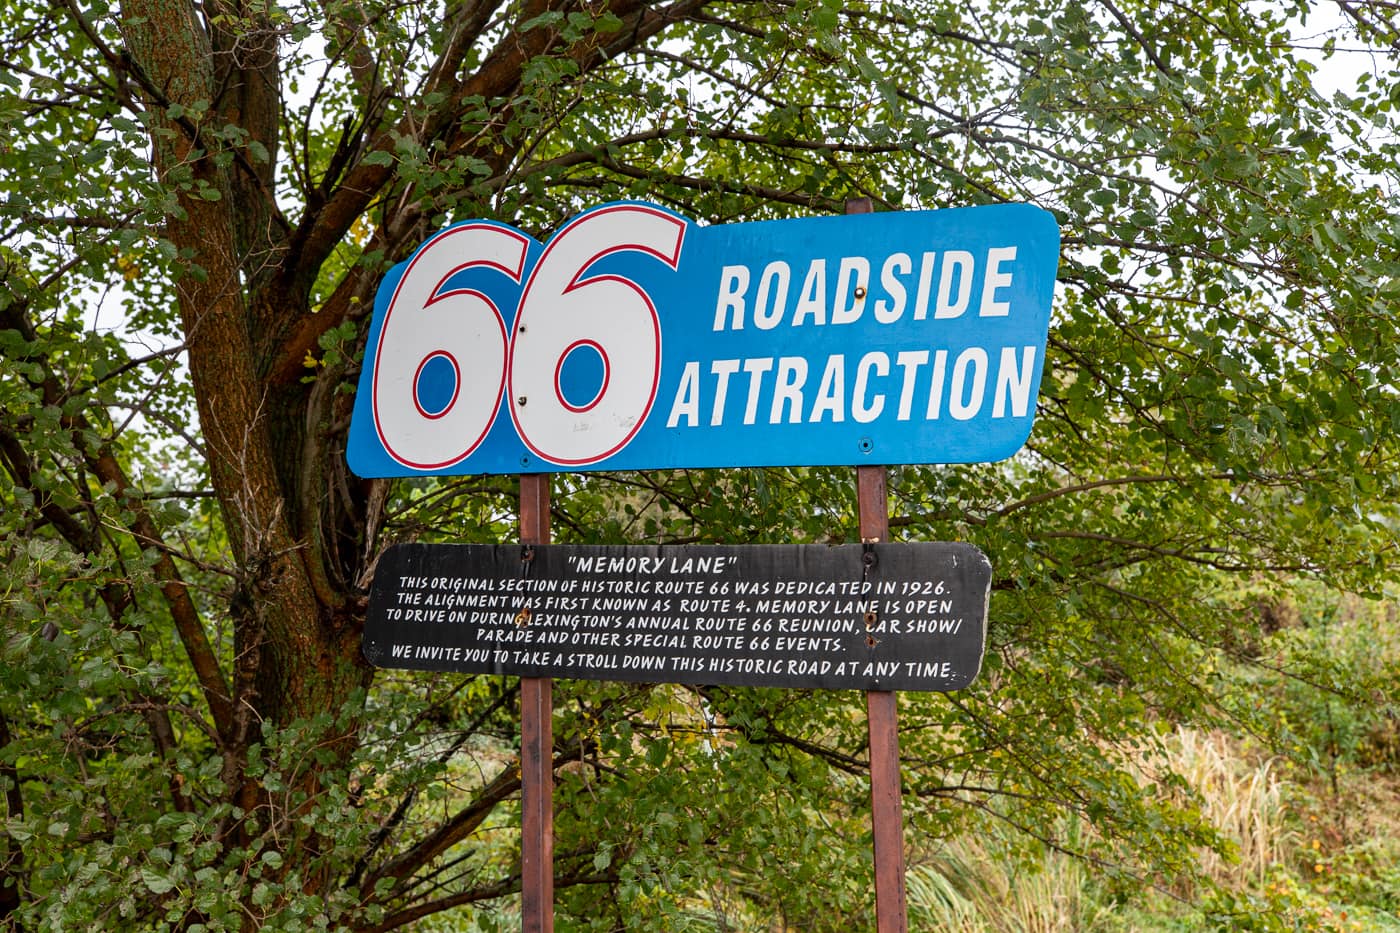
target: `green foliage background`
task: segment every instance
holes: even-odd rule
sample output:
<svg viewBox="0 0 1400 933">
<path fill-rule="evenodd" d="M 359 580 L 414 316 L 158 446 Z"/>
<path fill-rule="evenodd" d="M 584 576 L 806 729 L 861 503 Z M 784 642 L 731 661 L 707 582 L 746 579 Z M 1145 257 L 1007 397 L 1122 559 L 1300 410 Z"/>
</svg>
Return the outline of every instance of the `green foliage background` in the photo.
<svg viewBox="0 0 1400 933">
<path fill-rule="evenodd" d="M 1201 845 L 1228 849 L 1171 772 L 1145 785 L 1135 768 L 1175 725 L 1228 726 L 1327 777 L 1341 764 L 1393 770 L 1396 652 L 1328 636 L 1326 599 L 1274 634 L 1298 584 L 1382 597 L 1396 562 L 1400 262 L 1396 120 L 1400 96 L 1400 23 L 1388 2 L 1326 3 L 839 3 L 828 0 L 286 3 L 168 0 L 0 2 L 0 629 L 0 923 L 18 929 L 506 929 L 518 924 L 518 687 L 502 679 L 369 672 L 356 648 L 376 556 L 393 541 L 501 541 L 515 536 L 516 485 L 498 477 L 365 483 L 346 472 L 343 445 L 368 308 L 381 274 L 445 221 L 500 217 L 542 238 L 582 208 L 617 197 L 652 199 L 708 223 L 839 211 L 855 195 L 891 210 L 1029 200 L 1056 214 L 1064 244 L 1046 374 L 1031 443 L 1005 464 L 892 469 L 892 527 L 905 540 L 969 540 L 990 555 L 996 574 L 985 672 L 970 691 L 900 699 L 910 854 L 998 827 L 1011 861 L 1062 851 L 1090 866 L 1107 904 L 1199 878 Z M 555 703 L 557 925 L 567 930 L 871 928 L 865 723 L 858 695 L 558 682 Z M 776 469 L 559 477 L 554 485 L 556 539 L 579 542 L 844 541 L 856 535 L 851 471 Z M 1283 896 L 1246 903 L 1192 896 L 1207 917 L 1286 916 Z M 1362 48 L 1356 80 L 1324 92 L 1314 61 Z"/>
</svg>

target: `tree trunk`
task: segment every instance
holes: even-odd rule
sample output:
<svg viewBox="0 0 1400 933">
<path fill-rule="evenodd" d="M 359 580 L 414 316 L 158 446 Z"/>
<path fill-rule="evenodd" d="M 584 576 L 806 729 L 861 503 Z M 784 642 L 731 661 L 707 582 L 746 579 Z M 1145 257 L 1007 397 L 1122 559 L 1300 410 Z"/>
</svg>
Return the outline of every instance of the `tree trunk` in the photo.
<svg viewBox="0 0 1400 933">
<path fill-rule="evenodd" d="M 234 704 L 237 736 L 244 745 L 256 739 L 255 722 L 289 723 L 329 712 L 338 714 L 355 689 L 368 683 L 368 669 L 358 649 L 359 622 L 343 595 L 324 585 L 319 588 L 321 548 L 307 536 L 316 529 L 306 515 L 317 503 L 302 502 L 308 387 L 300 385 L 271 390 L 260 369 L 254 332 L 265 333 L 271 321 L 253 321 L 246 290 L 252 278 L 271 290 L 283 281 L 271 259 L 280 253 L 277 216 L 270 189 L 271 177 L 236 152 L 231 160 L 195 115 L 231 108 L 227 115 L 274 143 L 278 98 L 273 80 L 275 62 L 267 48 L 253 48 L 245 69 L 217 55 L 194 6 L 182 0 L 129 0 L 123 7 L 124 32 L 141 75 L 151 118 L 156 170 L 162 183 L 176 190 L 178 208 L 167 220 L 165 234 L 187 260 L 176 285 L 192 380 L 213 483 L 236 564 Z M 289 307 L 306 306 L 293 295 L 266 296 L 255 305 L 285 313 Z"/>
</svg>

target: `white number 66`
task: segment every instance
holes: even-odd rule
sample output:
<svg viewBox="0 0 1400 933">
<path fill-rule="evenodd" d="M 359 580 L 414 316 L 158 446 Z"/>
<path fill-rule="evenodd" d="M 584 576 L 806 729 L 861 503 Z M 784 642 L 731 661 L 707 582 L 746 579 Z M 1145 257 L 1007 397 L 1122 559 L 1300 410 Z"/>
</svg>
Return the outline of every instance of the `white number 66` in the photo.
<svg viewBox="0 0 1400 933">
<path fill-rule="evenodd" d="M 655 306 L 643 286 L 618 274 L 587 274 L 597 261 L 620 252 L 635 251 L 654 257 L 673 270 L 678 266 L 687 223 L 680 217 L 640 204 L 615 204 L 586 213 L 562 229 L 544 250 L 523 289 L 508 340 L 502 311 L 484 291 L 448 283 L 455 275 L 476 267 L 498 271 L 518 285 L 525 274 L 530 238 L 502 224 L 471 223 L 449 228 L 426 242 L 412 258 L 387 306 L 373 357 L 372 405 L 376 432 L 385 451 L 396 461 L 417 470 L 444 469 L 466 458 L 481 444 L 495 422 L 507 384 L 511 416 L 522 442 L 541 459 L 568 466 L 599 462 L 624 447 L 641 427 L 655 402 L 661 356 L 661 330 Z M 569 397 L 560 376 L 575 354 L 589 358 L 602 377 L 592 379 L 589 398 Z"/>
</svg>

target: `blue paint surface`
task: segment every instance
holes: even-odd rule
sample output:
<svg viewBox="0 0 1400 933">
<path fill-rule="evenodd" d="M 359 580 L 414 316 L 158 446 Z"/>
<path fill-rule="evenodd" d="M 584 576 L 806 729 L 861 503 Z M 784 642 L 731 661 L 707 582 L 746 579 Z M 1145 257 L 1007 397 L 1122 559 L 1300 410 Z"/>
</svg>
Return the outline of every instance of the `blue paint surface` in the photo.
<svg viewBox="0 0 1400 933">
<path fill-rule="evenodd" d="M 588 210 L 544 245 L 494 220 L 466 224 L 504 243 L 503 257 L 458 255 L 440 243 L 432 257 L 402 264 L 387 274 L 377 297 L 350 434 L 349 465 L 361 477 L 700 467 L 984 462 L 1008 458 L 1023 445 L 1031 429 L 1043 364 L 1059 248 L 1059 231 L 1050 214 L 1026 204 L 812 218 L 703 227 L 658 206 L 625 202 Z M 396 437 L 415 432 L 429 452 L 404 454 Z M 407 335 L 416 359 L 390 360 Z M 470 304 L 471 329 L 451 316 Z M 389 378 L 390 362 L 418 380 Z M 417 291 L 399 286 L 411 267 Z M 500 372 L 478 383 L 471 374 Z M 475 403 L 483 415 L 461 415 Z"/>
</svg>

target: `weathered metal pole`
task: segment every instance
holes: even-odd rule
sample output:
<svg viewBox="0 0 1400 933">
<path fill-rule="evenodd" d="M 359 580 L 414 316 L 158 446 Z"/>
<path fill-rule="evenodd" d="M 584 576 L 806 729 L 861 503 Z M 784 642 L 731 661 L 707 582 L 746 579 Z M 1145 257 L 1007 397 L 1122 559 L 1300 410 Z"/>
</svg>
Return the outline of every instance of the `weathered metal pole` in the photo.
<svg viewBox="0 0 1400 933">
<path fill-rule="evenodd" d="M 553 870 L 552 679 L 523 677 L 521 681 L 522 883 L 522 921 L 524 933 L 553 933 Z M 520 532 L 522 545 L 547 544 L 550 540 L 550 474 L 530 474 L 520 476 Z"/>
<path fill-rule="evenodd" d="M 907 933 L 907 920 L 898 731 L 897 694 L 892 691 L 867 691 L 867 708 L 870 757 L 877 933 Z M 889 532 L 885 466 L 857 466 L 858 524 L 862 544 L 888 541 Z M 870 213 L 874 209 L 870 198 L 859 198 L 846 202 L 846 214 Z"/>
<path fill-rule="evenodd" d="M 897 694 L 892 691 L 867 691 L 867 704 L 875 875 L 877 933 L 905 933 L 907 927 L 897 704 Z M 865 544 L 888 540 L 888 517 L 886 491 L 886 472 L 884 466 L 859 466 L 857 470 L 860 537 Z"/>
</svg>

